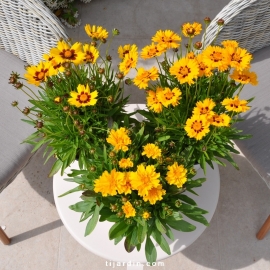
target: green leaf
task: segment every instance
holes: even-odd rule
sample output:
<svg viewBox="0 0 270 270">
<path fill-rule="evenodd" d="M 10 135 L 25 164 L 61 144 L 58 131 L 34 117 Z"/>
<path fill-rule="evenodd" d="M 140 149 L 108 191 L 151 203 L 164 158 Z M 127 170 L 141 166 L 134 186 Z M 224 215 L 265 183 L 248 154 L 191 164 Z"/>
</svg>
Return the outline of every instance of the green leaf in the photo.
<svg viewBox="0 0 270 270">
<path fill-rule="evenodd" d="M 156 229 L 157 227 L 158 231 L 162 232 L 160 233 L 165 233 L 166 231 L 166 229 L 158 218 L 156 218 L 155 221 Z"/>
<path fill-rule="evenodd" d="M 99 205 L 96 205 L 94 213 L 92 217 L 89 221 L 86 227 L 85 234 L 84 236 L 86 236 L 90 234 L 91 234 L 91 233 L 94 229 L 95 228 L 98 221 L 99 216 L 99 212 L 103 205 L 101 203 L 100 207 Z"/>
<path fill-rule="evenodd" d="M 171 253 L 170 248 L 166 240 L 162 235 L 160 231 L 159 231 L 155 228 L 154 228 L 151 235 L 159 245 L 163 251 L 167 253 L 169 256 Z"/>
<path fill-rule="evenodd" d="M 145 239 L 147 233 L 147 229 L 148 229 L 147 223 L 143 224 L 145 225 L 137 224 L 138 228 L 137 231 L 137 235 L 138 241 L 140 243 L 144 243 L 143 242 Z"/>
<path fill-rule="evenodd" d="M 193 220 L 203 224 L 206 226 L 209 226 L 209 224 L 205 217 L 201 215 L 195 215 L 187 213 L 184 213 L 186 216 Z"/>
<path fill-rule="evenodd" d="M 186 195 L 184 194 L 179 194 L 177 197 L 181 200 L 192 205 L 196 206 L 197 205 L 195 201 Z"/>
<path fill-rule="evenodd" d="M 63 163 L 60 159 L 57 159 L 55 163 L 53 165 L 50 172 L 48 177 L 53 177 L 53 175 L 57 173 L 60 169 L 62 167 Z"/>
<path fill-rule="evenodd" d="M 127 236 L 124 242 L 124 245 L 125 249 L 128 253 L 132 252 L 135 248 L 137 243 L 135 245 L 134 241 L 135 243 L 137 238 L 137 233 L 136 226 L 133 231 Z"/>
<path fill-rule="evenodd" d="M 114 244 L 116 245 L 122 240 L 124 236 L 122 236 L 124 235 L 120 236 L 114 239 Z"/>
<path fill-rule="evenodd" d="M 122 235 L 128 230 L 129 226 L 130 225 L 127 225 L 125 221 L 121 221 L 121 222 L 116 223 L 110 228 L 109 233 L 109 239 L 111 240 L 116 238 Z"/>
<path fill-rule="evenodd" d="M 145 247 L 145 253 L 147 261 L 151 264 L 154 262 L 156 262 L 157 256 L 157 252 L 155 247 L 151 239 L 149 238 L 151 237 L 147 237 Z"/>
<path fill-rule="evenodd" d="M 58 196 L 59 198 L 65 196 L 74 192 L 81 191 L 82 191 L 81 185 L 80 185 L 76 187 Z"/>
<path fill-rule="evenodd" d="M 190 232 L 195 230 L 196 228 L 197 227 L 193 225 L 186 221 L 182 220 L 178 220 L 174 221 L 172 220 L 168 220 L 166 219 L 167 224 L 174 229 L 179 231 L 186 232 Z"/>
<path fill-rule="evenodd" d="M 77 203 L 69 206 L 70 209 L 76 212 L 84 212 L 88 210 L 88 209 L 93 207 L 94 206 L 94 202 L 85 201 L 81 201 Z"/>
<path fill-rule="evenodd" d="M 168 134 L 167 136 L 163 136 L 158 138 L 158 141 L 161 141 L 159 142 L 164 141 L 170 139 L 170 137 Z"/>
</svg>

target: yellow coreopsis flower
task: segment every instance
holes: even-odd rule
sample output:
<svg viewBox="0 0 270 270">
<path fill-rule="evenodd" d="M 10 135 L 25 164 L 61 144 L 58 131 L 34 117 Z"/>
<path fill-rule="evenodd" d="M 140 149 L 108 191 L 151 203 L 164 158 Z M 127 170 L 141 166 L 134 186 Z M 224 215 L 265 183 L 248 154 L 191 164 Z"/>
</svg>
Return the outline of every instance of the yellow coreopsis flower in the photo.
<svg viewBox="0 0 270 270">
<path fill-rule="evenodd" d="M 194 22 L 194 23 L 190 24 L 192 23 L 187 23 L 183 24 L 182 28 L 182 32 L 184 35 L 184 36 L 193 38 L 194 36 L 199 35 L 202 29 L 202 25 L 200 23 Z"/>
<path fill-rule="evenodd" d="M 220 43 L 226 48 L 237 48 L 239 44 L 238 43 L 237 41 L 233 40 L 225 40 Z"/>
<path fill-rule="evenodd" d="M 130 181 L 132 189 L 133 190 L 138 190 L 138 194 L 141 196 L 148 194 L 148 191 L 154 187 L 158 187 L 160 183 L 159 179 L 160 175 L 160 173 L 155 172 L 155 168 L 153 165 L 149 165 L 145 167 L 143 164 L 141 164 L 137 166 L 137 171 L 135 172 L 130 172 Z"/>
<path fill-rule="evenodd" d="M 143 195 L 143 199 L 145 202 L 149 201 L 149 203 L 153 205 L 158 201 L 162 200 L 164 195 L 166 194 L 166 190 L 162 189 L 162 185 L 160 184 L 156 187 L 152 187 L 147 193 Z"/>
<path fill-rule="evenodd" d="M 212 99 L 208 98 L 206 98 L 206 99 L 202 101 L 198 101 L 196 104 L 196 106 L 193 110 L 193 114 L 196 115 L 205 115 L 207 118 L 212 116 L 213 114 L 214 116 L 214 112 L 212 111 L 216 104 L 215 103 Z"/>
<path fill-rule="evenodd" d="M 43 57 L 46 61 L 50 62 L 50 63 L 54 69 L 55 70 L 55 74 L 52 75 L 56 75 L 58 72 L 62 72 L 66 69 L 62 66 L 62 63 L 58 63 L 55 59 L 56 58 L 47 54 L 44 54 Z"/>
<path fill-rule="evenodd" d="M 169 105 L 176 106 L 179 104 L 179 100 L 181 99 L 182 92 L 177 88 L 171 89 L 167 87 L 165 87 L 164 90 L 160 91 L 158 91 L 156 95 L 158 100 L 161 102 L 164 107 L 168 107 Z"/>
<path fill-rule="evenodd" d="M 138 54 L 137 50 L 135 51 L 130 51 L 129 53 L 125 54 L 125 56 L 122 62 L 121 62 L 119 66 L 119 70 L 125 75 L 129 72 L 131 68 L 135 68 L 137 64 L 138 58 Z"/>
<path fill-rule="evenodd" d="M 130 177 L 130 172 L 126 172 L 122 173 L 124 174 L 124 181 L 118 181 L 117 184 L 117 190 L 119 194 L 129 194 L 133 191 L 131 190 Z"/>
<path fill-rule="evenodd" d="M 230 59 L 229 65 L 234 68 L 240 71 L 247 69 L 250 67 L 250 63 L 252 59 L 252 55 L 245 49 L 239 48 L 240 47 L 235 48 L 229 47 L 225 49 L 227 49 Z"/>
<path fill-rule="evenodd" d="M 129 201 L 127 203 L 126 201 L 122 207 L 122 209 L 124 213 L 126 218 L 133 217 L 136 215 L 136 211 L 135 209 Z"/>
<path fill-rule="evenodd" d="M 163 89 L 158 87 L 156 90 L 156 92 L 151 90 L 147 91 L 148 95 L 146 98 L 147 102 L 147 107 L 149 107 L 149 109 L 154 111 L 154 112 L 158 113 L 162 112 L 162 103 L 158 100 L 157 96 L 157 92 L 158 94 L 160 90 L 161 92 L 162 90 Z"/>
<path fill-rule="evenodd" d="M 213 125 L 219 127 L 224 127 L 222 126 L 228 127 L 230 124 L 230 120 L 231 120 L 230 116 L 226 115 L 227 114 L 223 114 L 217 115 L 219 114 L 215 114 L 208 119 L 211 125 Z"/>
<path fill-rule="evenodd" d="M 106 139 L 108 143 L 109 143 L 114 146 L 114 150 L 117 151 L 121 150 L 125 152 L 126 151 L 128 150 L 128 145 L 132 144 L 131 143 L 131 141 L 128 135 L 128 130 L 122 127 L 120 129 L 114 130 L 112 129 L 109 134 L 108 138 Z"/>
<path fill-rule="evenodd" d="M 86 45 L 83 45 L 83 49 L 84 55 L 83 61 L 87 63 L 92 63 L 92 64 L 96 63 L 96 61 L 99 56 L 99 52 L 95 47 L 88 44 L 84 44 Z"/>
<path fill-rule="evenodd" d="M 247 100 L 239 100 L 239 98 L 240 97 L 236 96 L 233 98 L 227 98 L 223 100 L 221 104 L 229 111 L 233 111 L 239 113 L 244 112 L 250 109 L 250 108 L 251 107 L 247 106 L 248 102 Z"/>
<path fill-rule="evenodd" d="M 242 84 L 247 84 L 249 83 L 255 86 L 256 85 L 258 84 L 257 77 L 256 73 L 254 72 L 250 72 L 250 71 L 246 69 L 247 70 L 240 71 L 234 70 L 230 77 L 237 82 L 238 82 Z"/>
<path fill-rule="evenodd" d="M 108 33 L 106 29 L 101 26 L 97 26 L 95 25 L 89 26 L 91 25 L 87 24 L 85 26 L 85 31 L 88 36 L 95 40 L 107 39 L 108 37 Z"/>
<path fill-rule="evenodd" d="M 118 186 L 124 185 L 125 184 L 124 173 L 120 172 L 118 172 L 114 169 L 109 173 L 108 171 L 104 171 L 100 177 L 94 181 L 94 190 L 96 193 L 101 192 L 102 194 L 102 196 L 112 196 L 117 194 L 117 193 Z"/>
<path fill-rule="evenodd" d="M 135 44 L 131 45 L 129 44 L 127 44 L 123 46 L 119 46 L 118 50 L 118 54 L 120 59 L 124 59 L 125 55 L 132 51 L 137 51 L 138 49 L 136 45 Z"/>
<path fill-rule="evenodd" d="M 124 168 L 124 169 L 128 168 L 133 167 L 133 163 L 130 158 L 122 158 L 119 162 L 119 164 L 118 162 L 120 168 Z"/>
<path fill-rule="evenodd" d="M 97 98 L 98 94 L 97 90 L 90 92 L 90 90 L 89 85 L 84 86 L 84 85 L 79 84 L 77 88 L 77 92 L 73 91 L 70 92 L 70 94 L 71 98 L 68 99 L 68 103 L 77 107 L 80 107 L 91 106 L 95 105 L 97 101 L 96 96 Z"/>
<path fill-rule="evenodd" d="M 58 41 L 57 47 L 50 50 L 50 55 L 54 57 L 55 57 L 56 62 L 60 63 L 67 62 L 71 62 L 77 65 L 82 63 L 84 58 L 84 54 L 82 50 L 82 44 L 78 42 L 75 43 L 71 46 L 67 43 L 64 41 Z"/>
<path fill-rule="evenodd" d="M 146 59 L 150 59 L 154 57 L 158 57 L 159 56 L 167 50 L 167 48 L 165 44 L 159 44 L 151 43 L 153 44 L 144 47 L 141 52 L 141 58 Z"/>
<path fill-rule="evenodd" d="M 162 45 L 165 45 L 167 49 L 174 48 L 178 48 L 180 45 L 181 37 L 177 34 L 170 30 L 164 30 L 166 31 L 158 30 L 155 35 L 152 37 L 152 41 Z"/>
<path fill-rule="evenodd" d="M 228 51 L 224 48 L 222 48 L 218 46 L 208 46 L 202 53 L 203 57 L 203 61 L 207 66 L 213 68 L 211 69 L 216 68 L 220 71 L 224 71 L 227 70 L 230 62 L 230 57 Z"/>
<path fill-rule="evenodd" d="M 46 81 L 48 77 L 55 74 L 55 72 L 50 62 L 41 62 L 36 66 L 30 66 L 26 68 L 27 73 L 24 75 L 28 83 L 33 84 L 37 86 L 41 85 L 39 84 Z"/>
<path fill-rule="evenodd" d="M 176 185 L 180 189 L 187 180 L 187 169 L 182 165 L 180 165 L 176 162 L 173 163 L 175 164 L 167 166 L 168 170 L 166 176 L 166 181 L 171 185 Z"/>
<path fill-rule="evenodd" d="M 137 69 L 139 70 L 138 71 L 136 76 L 133 81 L 136 86 L 141 89 L 144 89 L 148 87 L 148 82 L 151 81 L 155 81 L 159 77 L 158 73 L 158 69 L 155 67 L 150 68 L 152 69 L 146 70 L 142 67 Z"/>
<path fill-rule="evenodd" d="M 146 155 L 148 158 L 157 159 L 159 157 L 161 157 L 161 149 L 159 147 L 152 143 L 148 143 L 147 145 L 143 146 L 143 150 L 142 155 Z"/>
<path fill-rule="evenodd" d="M 177 61 L 171 66 L 169 70 L 170 74 L 175 76 L 181 84 L 186 83 L 187 83 L 190 85 L 194 83 L 194 81 L 193 80 L 197 78 L 199 74 L 199 67 L 197 61 L 193 59 L 183 58 L 181 58 L 181 59 Z"/>
<path fill-rule="evenodd" d="M 143 219 L 147 220 L 151 218 L 151 213 L 147 211 L 144 211 L 142 214 Z"/>
<path fill-rule="evenodd" d="M 210 125 L 205 115 L 193 115 L 191 118 L 187 119 L 186 124 L 184 128 L 187 133 L 188 137 L 193 138 L 197 139 L 195 140 L 200 140 L 210 131 L 209 129 L 209 125 Z"/>
<path fill-rule="evenodd" d="M 203 60 L 203 56 L 202 54 L 198 54 L 196 57 L 197 62 L 199 67 L 199 73 L 198 77 L 204 77 L 202 76 L 210 77 L 213 73 L 212 74 L 212 70 L 211 66 L 207 65 Z"/>
</svg>

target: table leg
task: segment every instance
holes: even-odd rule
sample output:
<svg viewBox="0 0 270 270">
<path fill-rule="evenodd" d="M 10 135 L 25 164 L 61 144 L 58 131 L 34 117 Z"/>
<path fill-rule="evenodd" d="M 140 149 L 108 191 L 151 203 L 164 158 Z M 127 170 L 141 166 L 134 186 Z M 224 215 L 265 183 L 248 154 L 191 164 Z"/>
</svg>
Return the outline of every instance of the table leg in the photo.
<svg viewBox="0 0 270 270">
<path fill-rule="evenodd" d="M 256 235 L 257 239 L 262 240 L 270 229 L 270 214 L 262 226 L 259 231 Z"/>
<path fill-rule="evenodd" d="M 7 245 L 10 244 L 11 241 L 9 237 L 8 239 L 8 237 L 5 233 L 1 226 L 0 227 L 0 239 L 3 243 L 3 244 Z"/>
</svg>

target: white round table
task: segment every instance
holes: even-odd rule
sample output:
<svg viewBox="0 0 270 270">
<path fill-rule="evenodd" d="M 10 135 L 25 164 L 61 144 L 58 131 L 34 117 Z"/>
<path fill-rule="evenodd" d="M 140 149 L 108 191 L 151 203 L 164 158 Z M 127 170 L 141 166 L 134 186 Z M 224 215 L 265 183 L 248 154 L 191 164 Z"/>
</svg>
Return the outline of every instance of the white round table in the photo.
<svg viewBox="0 0 270 270">
<path fill-rule="evenodd" d="M 58 196 L 75 187 L 78 184 L 72 182 L 64 181 L 63 178 L 68 178 L 66 174 L 62 176 L 58 172 L 53 178 L 53 188 L 55 203 L 60 217 L 63 223 L 69 232 L 80 244 L 93 253 L 106 259 L 108 266 L 113 266 L 113 262 L 126 262 L 129 270 L 133 268 L 129 265 L 137 265 L 137 263 L 146 263 L 144 245 L 142 244 L 140 252 L 135 249 L 130 253 L 127 253 L 124 247 L 123 240 L 115 246 L 114 241 L 110 241 L 108 235 L 109 228 L 115 223 L 107 222 L 99 222 L 93 232 L 88 236 L 84 237 L 87 220 L 83 222 L 79 222 L 81 214 L 70 209 L 69 206 L 80 201 L 81 192 L 77 192 L 58 198 Z M 218 166 L 215 163 L 214 170 L 207 166 L 206 182 L 203 183 L 201 187 L 195 188 L 194 191 L 200 196 L 197 196 L 188 192 L 185 193 L 195 200 L 198 206 L 199 207 L 208 211 L 209 213 L 205 215 L 205 216 L 209 223 L 216 209 L 219 196 L 220 184 L 220 178 Z M 185 220 L 188 221 L 196 226 L 196 230 L 192 232 L 180 232 L 172 229 L 175 237 L 174 242 L 165 236 L 170 246 L 171 252 L 171 256 L 181 251 L 193 243 L 203 232 L 206 228 L 206 226 L 202 224 L 185 217 Z M 164 252 L 157 244 L 157 262 L 170 256 Z M 129 112 L 144 106 L 139 104 L 131 104 L 128 109 Z M 199 169 L 195 179 L 204 177 L 203 170 Z M 77 162 L 74 162 L 70 168 L 78 168 Z M 66 173 L 70 173 L 70 170 L 66 168 Z M 137 269 L 143 269 L 142 268 L 134 267 Z"/>
</svg>

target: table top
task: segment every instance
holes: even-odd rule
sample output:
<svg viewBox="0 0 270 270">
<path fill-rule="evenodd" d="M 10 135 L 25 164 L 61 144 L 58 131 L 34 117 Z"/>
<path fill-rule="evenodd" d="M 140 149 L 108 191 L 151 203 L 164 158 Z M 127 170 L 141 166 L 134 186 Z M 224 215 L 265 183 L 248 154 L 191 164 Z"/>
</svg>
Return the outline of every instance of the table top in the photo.
<svg viewBox="0 0 270 270">
<path fill-rule="evenodd" d="M 85 228 L 88 220 L 83 222 L 79 222 L 81 214 L 70 209 L 69 206 L 80 201 L 81 192 L 76 192 L 60 198 L 58 196 L 78 185 L 77 184 L 63 180 L 72 169 L 78 169 L 78 163 L 74 162 L 71 167 L 66 169 L 66 173 L 62 176 L 58 172 L 53 179 L 53 188 L 55 203 L 60 217 L 63 223 L 69 232 L 80 244 L 93 253 L 110 261 L 123 262 L 139 262 L 144 263 L 146 262 L 144 246 L 144 242 L 139 253 L 135 248 L 131 253 L 127 253 L 124 247 L 124 242 L 123 240 L 116 245 L 114 245 L 114 241 L 109 240 L 108 234 L 110 227 L 115 223 L 109 222 L 99 222 L 93 232 L 88 236 L 84 237 Z M 203 183 L 201 187 L 195 188 L 194 190 L 199 196 L 186 192 L 184 193 L 194 199 L 199 207 L 208 211 L 209 212 L 205 216 L 209 223 L 216 209 L 219 196 L 220 184 L 220 179 L 219 170 L 217 164 L 214 164 L 214 170 L 209 166 L 207 164 L 207 169 L 206 182 Z M 193 243 L 203 232 L 206 228 L 206 226 L 202 224 L 185 217 L 185 220 L 196 226 L 196 230 L 192 232 L 180 232 L 173 229 L 172 228 L 175 238 L 174 242 L 165 236 L 170 246 L 171 252 L 171 256 L 181 251 Z M 161 260 L 169 257 L 156 243 L 157 253 L 157 260 Z M 140 104 L 131 104 L 127 110 L 130 112 L 143 107 L 146 105 Z M 201 168 L 197 172 L 195 179 L 205 177 Z"/>
</svg>

